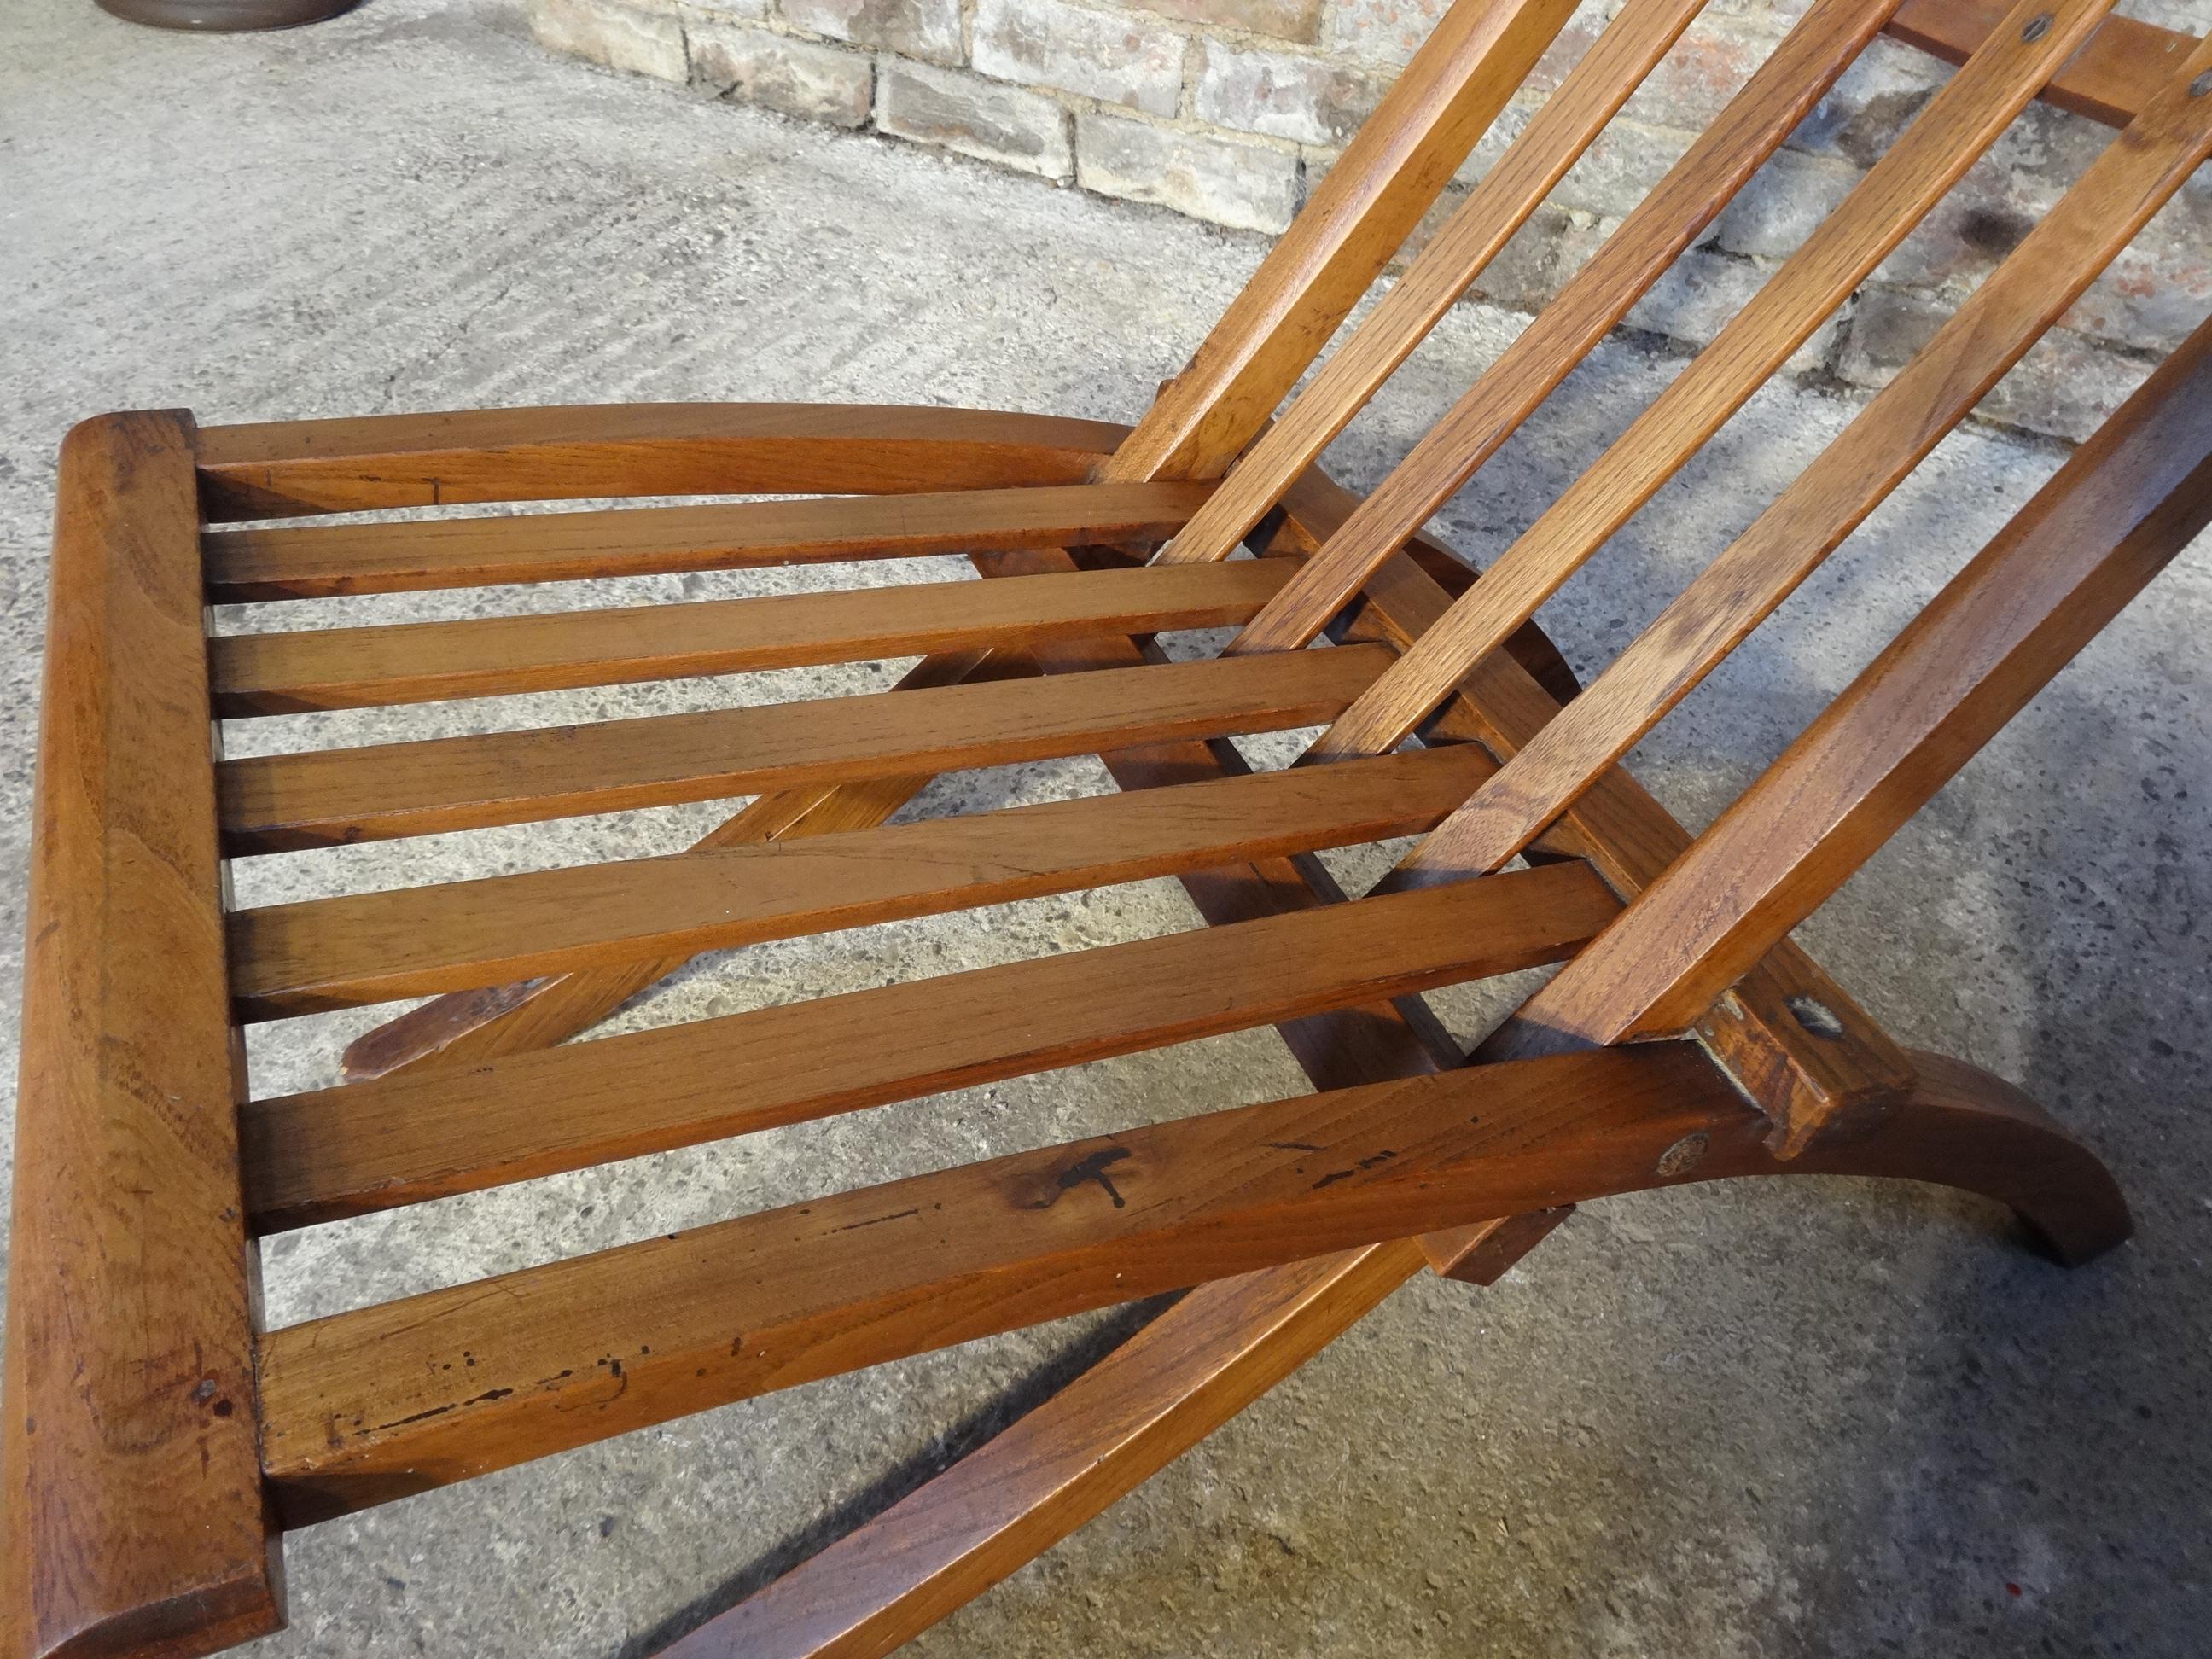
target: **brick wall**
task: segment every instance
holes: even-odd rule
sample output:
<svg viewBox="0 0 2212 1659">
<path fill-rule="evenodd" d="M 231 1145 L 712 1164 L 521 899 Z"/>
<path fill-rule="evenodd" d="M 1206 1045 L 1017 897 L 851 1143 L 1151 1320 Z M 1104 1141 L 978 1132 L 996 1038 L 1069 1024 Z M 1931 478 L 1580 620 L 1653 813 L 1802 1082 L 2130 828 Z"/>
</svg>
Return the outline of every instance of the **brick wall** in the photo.
<svg viewBox="0 0 2212 1659">
<path fill-rule="evenodd" d="M 876 132 L 1243 231 L 1279 233 L 1442 12 L 1447 0 L 526 0 L 538 37 L 552 49 L 805 119 Z M 2110 135 L 2094 123 L 2037 105 L 1793 363 L 1798 372 L 1869 387 L 1883 383 L 2051 204 Z M 1630 325 L 1692 345 L 1704 343 L 1856 179 L 1948 71 L 1886 39 L 1875 45 L 1676 270 L 1631 313 Z M 1535 309 L 1615 226 L 1804 9 L 1808 0 L 1716 0 L 1474 290 L 1480 298 L 1522 311 Z M 2140 379 L 2146 363 L 2212 311 L 2212 167 L 2205 169 L 1983 408 L 1990 418 L 2078 439 Z M 1607 19 L 1619 0 L 1588 0 L 1533 79 L 1468 163 L 1443 208 L 1462 197 Z M 2124 0 L 2128 14 L 2199 34 L 2212 31 L 2212 0 Z"/>
</svg>

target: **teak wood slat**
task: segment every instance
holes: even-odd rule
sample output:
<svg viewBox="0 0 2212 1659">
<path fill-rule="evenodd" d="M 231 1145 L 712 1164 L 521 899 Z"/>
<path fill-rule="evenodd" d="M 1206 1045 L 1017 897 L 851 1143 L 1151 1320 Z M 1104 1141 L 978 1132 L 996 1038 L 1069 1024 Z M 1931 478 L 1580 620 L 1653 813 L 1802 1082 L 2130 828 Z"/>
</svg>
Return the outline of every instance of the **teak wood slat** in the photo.
<svg viewBox="0 0 2212 1659">
<path fill-rule="evenodd" d="M 1454 407 L 1439 420 L 1321 550 L 1237 637 L 1231 650 L 1255 653 L 1292 649 L 1310 641 L 1357 595 L 1364 583 L 1506 441 L 1711 223 L 1882 27 L 1894 0 L 1818 0 L 1679 161 Z"/>
<path fill-rule="evenodd" d="M 1635 1040 L 1681 1030 L 1783 935 L 1809 915 L 2212 520 L 2212 321 L 2194 334 L 1728 811 L 1693 848 L 1644 893 L 1604 939 L 1553 980 L 1521 1012 L 1530 1024 L 1597 1043 Z"/>
<path fill-rule="evenodd" d="M 1242 662 L 1218 659 L 1141 666 L 1085 681 L 979 684 L 471 736 L 244 758 L 222 763 L 218 776 L 222 827 L 231 851 L 264 853 L 734 796 L 799 785 L 1003 764 L 1194 736 L 1230 735 L 1291 727 L 1331 719 L 1384 666 L 1389 653 L 1371 647 Z"/>
<path fill-rule="evenodd" d="M 232 717 L 495 696 L 878 659 L 943 650 L 1007 649 L 1060 638 L 1209 628 L 1243 622 L 1281 586 L 1292 563 L 1269 558 L 1195 570 L 1140 567 L 991 581 L 919 583 L 835 592 L 397 625 L 222 636 L 210 642 L 216 711 Z"/>
<path fill-rule="evenodd" d="M 1329 356 L 1317 374 L 1229 471 L 1223 483 L 1160 556 L 1164 562 L 1200 562 L 1228 556 L 1480 275 L 1588 148 L 1701 9 L 1705 0 L 1631 0 L 1566 76 L 1560 86 L 1345 343 Z"/>
<path fill-rule="evenodd" d="M 1315 191 L 1313 198 L 1201 345 L 1097 476 L 1122 480 L 1214 477 L 1249 442 L 1424 216 L 1576 9 L 1576 0 L 1496 0 L 1492 3 L 1450 7 Z"/>
<path fill-rule="evenodd" d="M 798 843 L 766 842 L 246 909 L 230 918 L 231 989 L 242 1018 L 269 1018 L 481 986 L 612 962 L 649 960 L 1212 867 L 1230 859 L 1283 855 L 1415 833 L 1436 823 L 1496 769 L 1479 747 L 1458 745 L 1353 763 L 1341 778 L 1305 770 L 1261 774 L 854 831 Z"/>
<path fill-rule="evenodd" d="M 1062 485 L 766 501 L 660 507 L 218 531 L 204 538 L 210 598 L 221 602 L 246 602 L 966 553 L 1092 540 L 1111 543 L 1153 539 L 1176 530 L 1211 489 L 1206 483 Z"/>
<path fill-rule="evenodd" d="M 1784 939 L 1698 1025 L 1698 1036 L 1776 1121 L 1778 1146 L 1791 1156 L 1832 1120 L 1862 1106 L 1880 1106 L 1899 1097 L 1910 1085 L 1912 1070 L 1903 1052 L 1800 947 Z M 1633 777 L 1617 766 L 1596 777 L 1561 818 L 1561 824 L 1618 892 L 1632 896 L 1649 885 L 1693 843 L 1691 835 Z M 1510 757 L 1534 738 L 1562 708 L 1515 659 L 1500 652 L 1480 659 L 1435 725 L 1443 734 L 1478 741 L 1500 757 Z M 1435 627 L 1449 601 L 1426 574 L 1401 556 L 1387 562 L 1369 584 L 1358 621 L 1371 619 L 1402 647 Z M 1830 1012 L 1835 1028 L 1809 1032 L 1793 1010 L 1809 1002 Z"/>
<path fill-rule="evenodd" d="M 936 407 L 674 404 L 519 410 L 202 428 L 173 411 L 88 422 L 64 447 L 36 836 L 6 1381 L 0 1654 L 199 1653 L 280 1625 L 279 1531 L 750 1395 L 1113 1302 L 1188 1289 L 1129 1342 L 969 1458 L 678 1645 L 686 1655 L 880 1654 L 1012 1570 L 1182 1451 L 1422 1269 L 1486 1286 L 1581 1204 L 1648 1186 L 1750 1175 L 1849 1173 L 1937 1182 L 2000 1199 L 2069 1262 L 2124 1238 L 2129 1217 L 2103 1166 L 2008 1084 L 1896 1044 L 1788 934 L 2212 518 L 2212 322 L 2189 340 L 1704 836 L 1692 836 L 1620 763 L 1624 753 L 1859 524 L 2212 153 L 2212 45 L 2105 13 L 2107 0 L 1818 0 L 1592 259 L 1364 501 L 1311 465 L 1598 139 L 1693 18 L 1697 0 L 1627 0 L 1399 279 L 1328 353 L 1355 305 L 1561 34 L 1570 0 L 1457 0 L 1213 331 L 1135 425 Z M 844 1112 L 956 1110 L 946 1091 L 1262 1026 L 1276 1031 L 1316 1091 L 918 1176 L 269 1332 L 258 1328 L 258 1237 Z M 1821 456 L 1587 687 L 1532 617 L 1802 346 L 2036 97 L 2124 130 L 2077 185 Z M 1479 577 L 1420 529 L 1688 247 L 1880 30 L 1963 66 L 1710 347 Z M 1160 876 L 1178 880 L 1203 927 L 969 970 L 559 1046 L 696 955 Z M 689 853 L 236 909 L 222 860 L 402 836 L 753 795 Z M 920 656 L 889 692 L 773 703 L 752 684 L 707 712 L 222 760 L 210 722 Z M 320 599 L 948 555 L 984 576 L 696 602 L 322 629 Z M 348 1050 L 349 1085 L 252 1100 L 242 1065 L 244 1023 L 430 995 Z M 934 775 L 1096 753 L 1120 793 L 945 817 L 921 792 Z M 1468 1054 L 1422 998 L 1436 987 L 1556 963 L 1560 969 Z M 1378 893 L 1348 900 L 1322 853 L 1427 833 Z M 306 605 L 284 631 L 211 635 L 204 603 Z M 1260 772 L 1230 738 L 1316 726 L 1310 764 Z M 1186 661 L 1156 635 L 1237 629 L 1227 651 Z"/>
<path fill-rule="evenodd" d="M 1398 1241 L 1202 1285 L 983 1448 L 757 1595 L 662 1650 L 666 1659 L 801 1659 L 833 1652 L 846 1659 L 875 1659 L 990 1588 L 1180 1455 L 1338 1336 L 1425 1264 L 1418 1246 Z"/>
<path fill-rule="evenodd" d="M 348 1048 L 342 1060 L 346 1077 L 357 1080 L 400 1071 L 466 1065 L 481 1059 L 550 1046 L 593 1025 L 638 993 L 680 969 L 691 958 L 688 954 L 550 976 L 435 999 L 368 1032 Z M 920 777 L 890 777 L 759 797 L 702 838 L 691 850 L 702 851 L 807 838 L 881 824 L 912 799 L 930 780 Z M 969 652 L 926 659 L 902 678 L 901 689 L 912 690 L 974 678 L 1023 678 L 1036 672 L 1025 657 Z"/>
<path fill-rule="evenodd" d="M 1389 900 L 1334 905 L 784 1005 L 501 1060 L 460 1074 L 404 1076 L 251 1103 L 242 1114 L 246 1200 L 252 1226 L 272 1231 L 1120 1054 L 1179 1042 L 1559 960 L 1612 919 L 1619 901 L 1580 863 L 1568 863 Z"/>
<path fill-rule="evenodd" d="M 1759 1115 L 1695 1048 L 1673 1044 L 1556 1056 L 1265 1103 L 915 1177 L 307 1322 L 269 1334 L 264 1349 L 264 1460 L 280 1504 L 296 1520 L 358 1509 L 695 1410 L 1012 1328 L 1358 1243 L 1407 1224 L 1436 1230 L 1678 1181 L 1778 1172 Z M 1904 1125 L 1808 1158 L 1814 1171 L 1940 1176 L 2030 1212 L 2062 1253 L 2094 1252 L 2125 1232 L 2124 1212 L 2102 1170 L 2027 1102 L 1926 1102 Z"/>
<path fill-rule="evenodd" d="M 2097 24 L 2111 0 L 2069 0 L 2045 11 L 2042 0 L 2021 0 L 1967 66 L 1937 94 L 1896 143 L 1699 356 L 1487 570 L 1479 590 L 1466 596 L 1316 742 L 1315 758 L 1387 750 L 1412 732 L 1459 679 L 1468 662 L 1496 648 L 1654 495 L 1850 296 L 2031 100 L 2037 88 Z"/>
<path fill-rule="evenodd" d="M 210 522 L 500 501 L 651 495 L 791 494 L 904 494 L 1085 483 L 1128 430 L 1104 422 L 951 408 L 779 404 L 665 404 L 554 407 L 275 422 L 204 428 L 199 458 L 203 514 Z"/>
<path fill-rule="evenodd" d="M 2039 96 L 2045 102 L 2113 127 L 2125 127 L 2196 45 L 2192 36 L 2116 14 L 2107 18 L 2089 41 L 2061 67 Z M 2008 14 L 2006 0 L 1904 0 L 1887 28 L 1891 35 L 1949 63 L 1962 64 Z"/>
<path fill-rule="evenodd" d="M 283 1623 L 277 1538 L 263 1504 L 253 1365 L 258 1279 L 244 1225 L 235 1115 L 244 1072 L 225 1006 L 222 909 L 197 545 L 192 420 L 178 411 L 101 416 L 70 432 L 61 459 L 33 841 L 10 1248 L 0 1601 L 11 1652 L 106 1651 L 243 1641 Z"/>
<path fill-rule="evenodd" d="M 1619 759 L 1817 567 L 2013 367 L 2212 151 L 2212 88 L 2198 89 L 2198 78 L 2212 71 L 2212 40 L 2195 50 L 2164 88 L 1922 349 L 1748 530 L 1709 565 L 1571 706 L 1400 865 L 1401 878 L 1424 880 L 1495 867 L 1513 855 L 1596 775 Z"/>
</svg>

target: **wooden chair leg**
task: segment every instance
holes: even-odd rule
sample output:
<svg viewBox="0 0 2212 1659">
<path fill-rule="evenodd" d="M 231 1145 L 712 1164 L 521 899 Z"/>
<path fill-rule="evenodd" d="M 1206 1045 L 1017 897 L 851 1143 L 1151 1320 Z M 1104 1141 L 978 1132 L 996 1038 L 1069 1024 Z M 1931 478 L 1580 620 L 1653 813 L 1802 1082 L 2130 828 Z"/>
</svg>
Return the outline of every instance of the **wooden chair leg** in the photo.
<svg viewBox="0 0 2212 1659">
<path fill-rule="evenodd" d="M 1843 1123 L 1776 1172 L 1886 1176 L 1952 1186 L 1997 1200 L 2011 1207 L 2051 1258 L 2068 1267 L 2081 1266 L 2124 1243 L 2134 1227 L 2118 1185 L 2103 1161 L 2016 1086 L 1978 1066 L 1931 1052 L 1911 1051 L 1917 1078 L 1911 1095 L 1889 1112 L 1873 1111 L 1855 1127 Z"/>
<path fill-rule="evenodd" d="M 1310 1358 L 1425 1265 L 1420 1248 L 1401 1240 L 1213 1283 L 1196 1289 L 1034 1410 L 902 1500 L 661 1651 L 677 1659 L 875 1659 L 946 1617 L 1089 1522 Z"/>
</svg>

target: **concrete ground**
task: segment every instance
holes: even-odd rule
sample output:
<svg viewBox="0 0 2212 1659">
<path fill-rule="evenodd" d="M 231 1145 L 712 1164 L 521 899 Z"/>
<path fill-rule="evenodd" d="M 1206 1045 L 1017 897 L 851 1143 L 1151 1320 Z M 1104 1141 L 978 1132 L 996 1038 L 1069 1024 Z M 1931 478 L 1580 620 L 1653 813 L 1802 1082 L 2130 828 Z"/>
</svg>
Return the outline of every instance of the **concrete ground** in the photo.
<svg viewBox="0 0 2212 1659">
<path fill-rule="evenodd" d="M 2138 1210 L 2139 1242 L 2072 1274 L 2026 1255 L 2004 1220 L 1963 1198 L 1859 1183 L 1743 1183 L 1594 1205 L 1493 1291 L 1418 1280 L 1288 1383 L 1113 1511 L 915 1644 L 931 1655 L 2190 1655 L 2211 1627 L 2212 1103 L 2207 1086 L 2212 825 L 2212 560 L 2197 546 L 1804 932 L 1821 958 L 1905 1040 L 1969 1057 L 2024 1084 L 2111 1158 Z M 836 137 L 549 58 L 503 3 L 374 0 L 342 21 L 288 35 L 196 40 L 127 28 L 78 0 L 19 0 L 0 21 L 0 574 L 9 722 L 0 739 L 0 979 L 15 979 L 52 456 L 71 420 L 110 407 L 190 405 L 207 422 L 608 398 L 811 398 L 959 403 L 1133 417 L 1255 264 L 1263 245 L 871 139 Z M 1127 1327 L 1121 1315 L 1045 1328 L 721 1410 L 296 1535 L 289 1549 L 294 1626 L 266 1654 L 636 1654 L 745 1591 L 901 1492 Z M 962 1094 L 280 1239 L 269 1252 L 270 1316 L 279 1323 L 779 1202 L 1078 1133 L 1291 1091 L 1299 1079 L 1265 1032 Z M 1692 823 L 1706 819 L 2053 466 L 2057 453 L 1980 428 L 1960 434 L 1638 757 L 1643 775 Z M 621 1018 L 632 1027 L 1193 924 L 1172 884 L 1149 884 L 712 960 Z M 1857 406 L 1814 386 L 1765 393 L 1546 614 L 1580 665 L 1602 662 Z M 1465 551 L 1492 555 L 1679 365 L 1633 338 L 1609 345 L 1443 518 Z M 708 806 L 240 867 L 244 901 L 679 846 L 719 811 Z M 788 695 L 774 677 L 251 726 L 234 750 Z M 1341 475 L 1370 483 L 1509 337 L 1517 319 L 1458 313 L 1334 454 Z M 258 1030 L 254 1082 L 267 1092 L 325 1082 L 356 1018 Z M 966 775 L 932 792 L 940 810 L 1105 786 L 1088 761 L 1030 775 Z M 612 598 L 808 586 L 775 574 L 622 584 Z M 544 590 L 458 595 L 447 612 L 576 601 Z M 391 614 L 365 601 L 282 613 L 289 627 Z M 1498 1010 L 1498 993 L 1444 999 L 1465 1036 Z M 952 575 L 943 564 L 866 573 L 884 581 Z M 865 665 L 831 678 L 858 690 L 896 671 Z"/>
</svg>

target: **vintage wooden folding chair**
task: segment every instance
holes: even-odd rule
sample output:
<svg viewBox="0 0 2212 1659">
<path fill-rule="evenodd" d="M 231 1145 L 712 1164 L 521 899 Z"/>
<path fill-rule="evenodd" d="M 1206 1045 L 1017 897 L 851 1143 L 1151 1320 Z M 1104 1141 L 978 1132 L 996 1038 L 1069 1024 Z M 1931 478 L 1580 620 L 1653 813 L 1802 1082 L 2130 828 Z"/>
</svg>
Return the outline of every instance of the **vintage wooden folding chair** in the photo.
<svg viewBox="0 0 2212 1659">
<path fill-rule="evenodd" d="M 1306 389 L 1277 408 L 1561 28 L 1571 0 L 1461 0 L 1220 325 L 1138 425 L 927 408 L 586 407 L 200 428 L 181 411 L 100 416 L 64 446 L 34 852 L 5 1386 L 7 1652 L 201 1653 L 280 1626 L 282 1532 L 730 1401 L 1090 1308 L 1199 1286 L 1063 1394 L 884 1516 L 680 1644 L 687 1653 L 879 1653 L 1025 1561 L 1237 1411 L 1422 1267 L 1487 1283 L 1578 1202 L 1653 1186 L 1756 1174 L 1871 1173 L 1954 1185 L 2008 1204 L 2067 1262 L 2112 1248 L 2130 1224 L 2103 1165 L 2012 1087 L 1966 1065 L 1900 1050 L 1786 936 L 2212 517 L 2212 324 L 2195 334 L 1702 836 L 1688 836 L 1618 763 L 1929 454 L 2212 151 L 2212 45 L 2104 15 L 2110 0 L 1818 0 L 1679 164 L 1370 496 L 1354 500 L 1312 464 L 1589 144 L 1698 10 L 1698 0 L 1632 0 Z M 1228 1030 L 1273 1024 L 1316 1091 L 994 1159 L 272 1330 L 258 1317 L 258 1242 L 280 1231 Z M 1534 611 L 1798 349 L 2038 94 L 2120 129 L 2107 149 L 1884 392 L 1584 690 L 1530 624 Z M 1962 64 L 1830 219 L 1480 580 L 1421 529 L 1683 251 L 1884 27 Z M 1209 927 L 559 1048 L 700 951 L 1172 873 Z M 895 690 L 563 727 L 222 760 L 210 721 L 926 653 Z M 227 902 L 225 860 L 744 794 L 752 803 L 695 849 L 668 856 L 241 909 Z M 994 579 L 632 609 L 210 638 L 205 605 L 947 553 Z M 252 1098 L 241 1024 L 426 995 L 435 998 L 355 1045 L 343 1086 Z M 933 774 L 1096 752 L 1127 793 L 887 824 Z M 1564 965 L 1469 1057 L 1419 1000 L 1427 988 L 1551 962 Z M 266 520 L 474 502 L 696 495 L 779 500 L 290 526 Z M 1347 900 L 1316 852 L 1417 833 L 1422 839 L 1376 891 Z M 1304 765 L 1254 772 L 1227 738 L 1319 725 Z M 1170 661 L 1156 634 L 1236 626 L 1218 655 Z"/>
</svg>

